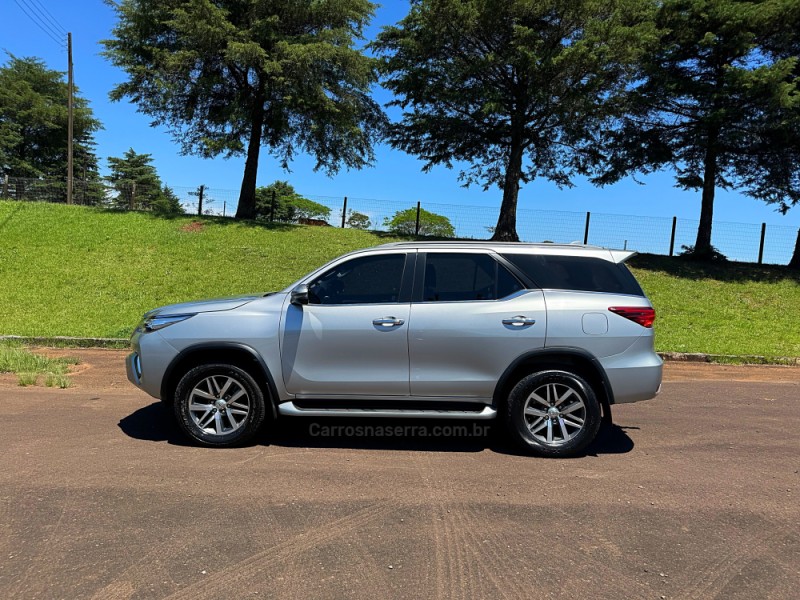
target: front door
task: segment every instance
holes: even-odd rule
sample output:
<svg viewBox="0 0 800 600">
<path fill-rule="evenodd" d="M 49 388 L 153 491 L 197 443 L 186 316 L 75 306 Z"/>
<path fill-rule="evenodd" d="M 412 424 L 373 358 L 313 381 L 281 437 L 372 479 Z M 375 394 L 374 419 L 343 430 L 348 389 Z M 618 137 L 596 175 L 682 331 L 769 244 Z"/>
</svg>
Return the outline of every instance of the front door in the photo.
<svg viewBox="0 0 800 600">
<path fill-rule="evenodd" d="M 282 324 L 281 341 L 282 373 L 287 391 L 303 397 L 407 396 L 409 392 L 408 330 L 409 324 L 411 277 L 414 255 L 403 251 L 390 251 L 386 253 L 347 259 L 309 281 L 309 304 L 301 306 L 288 304 Z"/>
</svg>

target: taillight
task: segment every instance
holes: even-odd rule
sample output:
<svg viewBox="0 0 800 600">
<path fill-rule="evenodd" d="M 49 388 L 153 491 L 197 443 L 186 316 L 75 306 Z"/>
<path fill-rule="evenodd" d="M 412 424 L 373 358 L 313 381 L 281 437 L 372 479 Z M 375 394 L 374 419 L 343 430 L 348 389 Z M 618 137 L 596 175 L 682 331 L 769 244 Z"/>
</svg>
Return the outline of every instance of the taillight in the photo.
<svg viewBox="0 0 800 600">
<path fill-rule="evenodd" d="M 640 325 L 647 328 L 651 328 L 655 319 L 655 309 L 648 307 L 609 307 L 608 310 L 623 317 L 635 322 Z"/>
</svg>

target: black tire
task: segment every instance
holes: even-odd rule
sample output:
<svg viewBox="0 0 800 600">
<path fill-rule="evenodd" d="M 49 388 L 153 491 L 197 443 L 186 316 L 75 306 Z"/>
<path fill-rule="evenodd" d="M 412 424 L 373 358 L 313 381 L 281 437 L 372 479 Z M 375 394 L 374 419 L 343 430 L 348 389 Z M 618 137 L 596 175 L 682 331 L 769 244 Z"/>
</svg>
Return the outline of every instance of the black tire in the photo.
<svg viewBox="0 0 800 600">
<path fill-rule="evenodd" d="M 243 445 L 256 434 L 265 420 L 266 412 L 264 393 L 252 376 L 241 368 L 227 364 L 205 364 L 193 368 L 183 376 L 177 386 L 174 398 L 174 411 L 179 427 L 193 440 L 208 447 L 229 447 Z M 206 426 L 205 419 L 211 419 Z"/>
<path fill-rule="evenodd" d="M 570 457 L 580 453 L 595 439 L 601 424 L 600 404 L 591 386 L 577 374 L 561 370 L 548 370 L 530 374 L 517 383 L 508 397 L 507 428 L 515 443 L 526 452 L 547 457 Z M 537 414 L 526 414 L 526 408 Z"/>
</svg>

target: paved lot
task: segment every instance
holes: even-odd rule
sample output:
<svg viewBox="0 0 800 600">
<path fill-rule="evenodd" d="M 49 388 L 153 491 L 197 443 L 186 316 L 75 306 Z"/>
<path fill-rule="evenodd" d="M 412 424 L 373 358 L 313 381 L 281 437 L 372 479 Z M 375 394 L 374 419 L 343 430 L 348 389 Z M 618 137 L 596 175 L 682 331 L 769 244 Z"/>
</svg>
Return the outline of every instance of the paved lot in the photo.
<svg viewBox="0 0 800 600">
<path fill-rule="evenodd" d="M 547 460 L 516 456 L 498 436 L 439 438 L 320 437 L 309 434 L 309 422 L 283 422 L 273 436 L 249 448 L 211 451 L 187 446 L 154 401 L 126 384 L 116 351 L 81 351 L 84 363 L 72 389 L 17 388 L 10 377 L 0 378 L 3 413 L 0 447 L 5 466 L 0 473 L 0 589 L 4 598 L 453 598 L 721 598 L 798 598 L 800 572 L 800 369 L 669 365 L 663 393 L 654 401 L 615 408 L 615 424 L 583 459 Z"/>
</svg>

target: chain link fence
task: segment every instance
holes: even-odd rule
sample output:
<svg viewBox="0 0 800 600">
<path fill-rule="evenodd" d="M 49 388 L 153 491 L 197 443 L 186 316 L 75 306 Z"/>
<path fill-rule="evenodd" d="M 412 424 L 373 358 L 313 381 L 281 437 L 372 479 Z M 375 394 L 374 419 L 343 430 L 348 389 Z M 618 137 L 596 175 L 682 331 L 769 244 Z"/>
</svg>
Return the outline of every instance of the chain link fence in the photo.
<svg viewBox="0 0 800 600">
<path fill-rule="evenodd" d="M 517 231 L 521 240 L 529 242 L 580 243 L 661 255 L 676 255 L 695 243 L 699 222 L 693 219 L 529 209 L 522 208 L 517 210 Z M 499 206 L 485 207 L 428 202 L 402 202 L 360 198 L 321 196 L 305 196 L 331 209 L 328 224 L 339 227 L 343 225 L 342 214 L 346 210 L 348 216 L 355 212 L 367 215 L 372 230 L 387 231 L 389 222 L 397 212 L 417 207 L 447 217 L 455 229 L 456 238 L 487 239 L 491 236 L 499 215 Z M 799 232 L 796 227 L 714 221 L 712 239 L 714 246 L 731 261 L 770 264 L 787 264 L 791 259 Z"/>
<path fill-rule="evenodd" d="M 662 255 L 680 254 L 684 247 L 694 245 L 699 222 L 691 219 L 527 209 L 522 208 L 517 210 L 517 230 L 521 240 L 530 242 L 581 243 Z M 389 231 L 391 219 L 400 211 L 421 209 L 446 217 L 453 226 L 456 237 L 466 239 L 485 239 L 490 238 L 499 213 L 499 206 L 487 207 L 431 202 L 405 202 L 336 196 L 309 195 L 304 197 L 329 209 L 326 223 L 332 227 L 349 227 L 348 222 L 373 231 Z M 719 251 L 733 261 L 770 264 L 787 264 L 792 256 L 799 231 L 796 227 L 714 221 L 712 242 Z M 75 180 L 73 198 L 76 204 L 92 205 L 118 209 L 148 209 L 147 200 L 155 191 L 122 184 L 111 185 L 101 181 L 86 182 Z M 186 214 L 228 217 L 235 216 L 239 194 L 237 190 L 213 188 L 176 186 L 170 188 Z M 65 203 L 67 185 L 62 181 L 7 178 L 0 182 L 0 198 Z M 265 210 L 260 219 L 269 221 L 269 210 Z M 354 214 L 362 217 L 351 221 Z M 321 224 L 315 219 L 310 220 L 315 224 Z"/>
<path fill-rule="evenodd" d="M 164 188 L 156 188 L 122 182 L 112 184 L 102 180 L 86 181 L 75 179 L 73 183 L 73 203 L 79 205 L 96 206 L 122 210 L 149 210 L 152 199 L 164 193 Z M 211 189 L 205 186 L 191 187 L 166 187 L 175 195 L 183 211 L 188 214 L 201 214 L 211 216 L 234 216 L 238 199 L 238 191 Z M 66 181 L 5 177 L 0 182 L 0 198 L 5 199 L 59 203 L 66 203 L 67 190 Z"/>
</svg>

